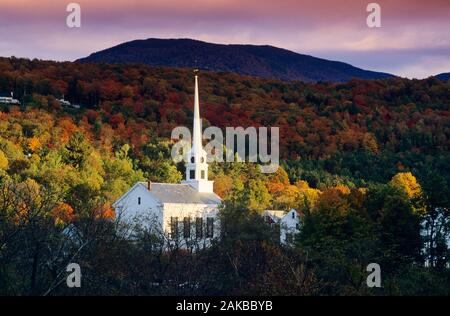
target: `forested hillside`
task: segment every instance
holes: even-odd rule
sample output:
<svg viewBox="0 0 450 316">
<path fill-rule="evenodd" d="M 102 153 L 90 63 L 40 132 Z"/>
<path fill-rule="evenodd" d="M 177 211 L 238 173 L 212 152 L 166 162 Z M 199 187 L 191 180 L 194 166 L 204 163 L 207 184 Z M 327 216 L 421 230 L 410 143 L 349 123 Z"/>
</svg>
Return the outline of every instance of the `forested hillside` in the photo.
<svg viewBox="0 0 450 316">
<path fill-rule="evenodd" d="M 450 73 L 442 73 L 435 76 L 435 77 L 441 80 L 446 81 L 450 79 Z"/>
<path fill-rule="evenodd" d="M 449 236 L 449 181 L 450 83 L 436 79 L 412 80 L 396 78 L 370 81 L 354 80 L 344 84 L 295 82 L 287 83 L 226 73 L 202 72 L 200 76 L 201 115 L 204 119 L 203 126 L 279 126 L 282 167 L 274 174 L 262 175 L 254 165 L 243 163 L 213 164 L 211 172 L 217 193 L 224 198 L 223 221 L 234 223 L 224 230 L 224 238 L 213 248 L 199 254 L 178 252 L 167 255 L 150 246 L 154 240 L 144 233 L 133 246 L 111 225 L 115 215 L 111 204 L 138 180 L 177 182 L 182 179 L 183 167 L 170 160 L 170 134 L 173 127 L 192 124 L 193 80 L 192 71 L 172 68 L 154 68 L 143 65 L 107 65 L 0 58 L 0 92 L 12 92 L 21 102 L 21 106 L 0 105 L 0 294 L 70 294 L 59 282 L 61 268 L 75 257 L 89 269 L 83 272 L 89 285 L 76 292 L 80 294 L 306 294 L 448 294 L 450 276 L 447 268 L 449 253 L 445 241 Z M 293 249 L 285 249 L 276 244 L 276 233 L 266 228 L 257 215 L 264 209 L 295 207 L 304 214 L 304 227 Z M 382 289 L 369 290 L 365 285 L 365 265 L 371 262 L 383 264 L 387 285 Z M 66 239 L 68 228 L 77 230 L 76 241 Z M 57 100 L 63 98 L 80 108 L 65 106 Z M 188 282 L 192 287 L 180 289 L 177 284 Z M 206 261 L 211 270 L 206 273 L 201 267 Z M 433 268 L 424 268 L 425 260 Z"/>
<path fill-rule="evenodd" d="M 391 79 L 374 81 L 354 81 L 344 84 L 308 84 L 297 82 L 291 84 L 224 73 L 205 72 L 201 75 L 200 88 L 204 126 L 280 126 L 281 155 L 295 167 L 297 162 L 305 161 L 290 176 L 293 181 L 309 169 L 321 170 L 322 178 L 327 173 L 362 180 L 386 181 L 399 170 L 409 169 L 419 173 L 436 169 L 442 174 L 448 174 L 447 164 L 450 91 L 448 82 L 442 82 L 433 78 L 422 80 Z M 63 63 L 18 59 L 0 59 L 0 91 L 13 91 L 15 96 L 21 99 L 23 107 L 46 112 L 59 124 L 67 120 L 82 128 L 88 137 L 108 151 L 128 143 L 133 157 L 141 157 L 143 146 L 156 137 L 168 137 L 173 127 L 180 125 L 191 126 L 193 83 L 191 71 L 165 68 L 153 68 L 141 65 L 117 66 Z M 81 105 L 81 111 L 63 107 L 54 99 L 63 97 L 73 103 Z M 9 109 L 4 107 L 3 112 L 8 116 Z M 30 131 L 28 137 L 39 136 Z M 365 168 L 368 163 L 372 168 Z"/>
<path fill-rule="evenodd" d="M 194 68 L 200 67 L 213 71 L 225 71 L 265 78 L 279 79 L 288 81 L 293 80 L 300 80 L 310 82 L 322 81 L 339 82 L 344 82 L 353 78 L 370 79 L 377 79 L 393 77 L 389 74 L 361 69 L 346 63 L 328 60 L 308 55 L 299 54 L 288 50 L 266 45 L 231 45 L 216 44 L 190 39 L 152 39 L 130 41 L 92 54 L 77 61 L 84 62 L 90 62 L 120 64 L 140 63 L 155 66 Z"/>
</svg>

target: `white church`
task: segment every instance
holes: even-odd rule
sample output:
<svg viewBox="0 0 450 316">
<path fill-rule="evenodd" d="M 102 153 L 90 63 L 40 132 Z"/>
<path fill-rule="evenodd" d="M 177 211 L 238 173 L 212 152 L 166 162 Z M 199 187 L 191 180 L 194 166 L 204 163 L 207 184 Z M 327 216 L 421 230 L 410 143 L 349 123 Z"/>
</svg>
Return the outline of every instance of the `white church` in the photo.
<svg viewBox="0 0 450 316">
<path fill-rule="evenodd" d="M 203 148 L 202 143 L 201 123 L 199 107 L 198 76 L 195 74 L 195 90 L 192 146 L 188 154 L 188 161 L 186 165 L 186 179 L 179 184 L 141 182 L 137 183 L 113 204 L 114 209 L 121 219 L 130 222 L 140 218 L 144 218 L 151 221 L 152 230 L 160 232 L 170 240 L 175 241 L 184 249 L 192 244 L 207 246 L 212 239 L 219 237 L 220 232 L 219 213 L 218 207 L 221 203 L 220 197 L 213 192 L 213 181 L 208 181 L 208 165 L 206 161 L 206 152 Z"/>
<path fill-rule="evenodd" d="M 212 239 L 220 237 L 219 206 L 221 202 L 220 197 L 213 192 L 213 181 L 208 181 L 208 173 L 207 154 L 202 145 L 202 135 L 199 105 L 198 76 L 195 74 L 195 85 L 193 131 L 192 146 L 188 153 L 185 180 L 180 184 L 143 182 L 138 182 L 127 192 L 118 199 L 113 205 L 117 217 L 128 223 L 135 221 L 142 223 L 148 223 L 151 230 L 166 238 L 169 244 L 175 244 L 183 248 L 189 248 L 198 246 L 203 247 L 210 245 Z M 263 216 L 270 225 L 275 224 L 280 226 L 280 242 L 285 245 L 292 244 L 294 236 L 298 233 L 301 224 L 299 213 L 293 209 L 288 212 L 268 210 L 264 212 Z"/>
</svg>

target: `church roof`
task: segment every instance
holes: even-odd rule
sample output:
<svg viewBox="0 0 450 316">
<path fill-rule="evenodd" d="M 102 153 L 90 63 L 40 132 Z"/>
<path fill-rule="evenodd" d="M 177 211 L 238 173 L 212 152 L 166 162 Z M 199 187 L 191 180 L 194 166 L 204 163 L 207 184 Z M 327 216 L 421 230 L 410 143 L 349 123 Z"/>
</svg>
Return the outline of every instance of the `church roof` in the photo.
<svg viewBox="0 0 450 316">
<path fill-rule="evenodd" d="M 160 202 L 165 203 L 181 203 L 204 204 L 219 204 L 222 200 L 214 193 L 199 192 L 188 184 L 178 184 L 156 183 L 151 183 L 151 189 L 149 192 L 157 198 Z M 147 182 L 141 182 L 139 183 L 147 188 Z"/>
</svg>

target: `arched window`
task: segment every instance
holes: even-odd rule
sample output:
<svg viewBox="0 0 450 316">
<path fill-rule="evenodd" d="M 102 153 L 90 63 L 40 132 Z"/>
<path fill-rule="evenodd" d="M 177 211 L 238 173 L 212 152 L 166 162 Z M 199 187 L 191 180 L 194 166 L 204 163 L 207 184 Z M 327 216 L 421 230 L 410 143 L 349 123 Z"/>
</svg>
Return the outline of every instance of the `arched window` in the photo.
<svg viewBox="0 0 450 316">
<path fill-rule="evenodd" d="M 195 158 L 193 155 L 191 158 L 191 163 L 194 163 L 195 162 Z"/>
</svg>

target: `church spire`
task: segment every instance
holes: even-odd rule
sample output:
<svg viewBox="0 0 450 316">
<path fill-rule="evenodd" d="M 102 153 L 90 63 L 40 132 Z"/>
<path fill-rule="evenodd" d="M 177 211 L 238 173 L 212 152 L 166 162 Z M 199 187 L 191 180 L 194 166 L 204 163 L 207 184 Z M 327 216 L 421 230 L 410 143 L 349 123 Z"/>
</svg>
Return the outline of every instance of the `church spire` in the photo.
<svg viewBox="0 0 450 316">
<path fill-rule="evenodd" d="M 194 107 L 193 130 L 193 141 L 192 146 L 193 152 L 195 157 L 199 157 L 201 153 L 202 149 L 201 123 L 199 107 L 199 103 L 198 80 L 198 69 L 196 69 L 195 71 L 194 69 L 195 79 L 195 86 Z"/>
<path fill-rule="evenodd" d="M 186 180 L 182 182 L 189 184 L 199 192 L 213 192 L 213 181 L 208 181 L 208 165 L 206 161 L 207 157 L 206 151 L 202 147 L 202 134 L 199 102 L 198 69 L 194 70 L 195 78 L 194 110 L 193 125 L 193 133 L 192 146 L 189 152 L 188 159 L 189 159 L 186 165 Z"/>
</svg>

